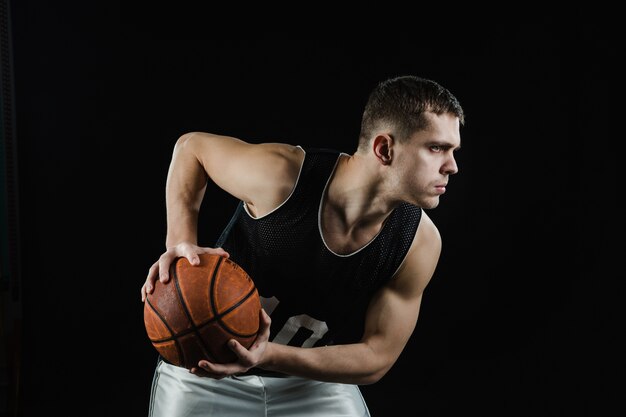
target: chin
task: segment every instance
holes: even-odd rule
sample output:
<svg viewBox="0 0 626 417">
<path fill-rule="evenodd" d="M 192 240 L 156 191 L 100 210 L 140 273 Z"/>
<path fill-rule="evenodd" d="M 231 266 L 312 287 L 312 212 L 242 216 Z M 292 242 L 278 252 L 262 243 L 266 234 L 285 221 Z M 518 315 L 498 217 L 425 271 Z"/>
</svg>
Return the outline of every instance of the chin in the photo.
<svg viewBox="0 0 626 417">
<path fill-rule="evenodd" d="M 427 199 L 419 201 L 415 204 L 424 209 L 432 209 L 436 208 L 439 204 L 439 199 L 438 197 L 434 199 Z"/>
</svg>

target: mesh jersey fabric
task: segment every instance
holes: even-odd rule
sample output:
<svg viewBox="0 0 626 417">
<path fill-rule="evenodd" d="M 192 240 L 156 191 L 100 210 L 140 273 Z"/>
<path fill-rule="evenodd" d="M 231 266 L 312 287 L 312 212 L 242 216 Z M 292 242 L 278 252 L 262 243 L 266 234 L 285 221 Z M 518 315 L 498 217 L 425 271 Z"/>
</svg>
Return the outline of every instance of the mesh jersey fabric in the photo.
<svg viewBox="0 0 626 417">
<path fill-rule="evenodd" d="M 216 243 L 230 254 L 230 258 L 248 272 L 258 289 L 265 308 L 271 317 L 270 341 L 305 347 L 358 342 L 363 334 L 365 313 L 372 296 L 380 287 L 389 281 L 400 266 L 409 250 L 421 218 L 422 208 L 403 202 L 391 212 L 377 235 L 362 248 L 348 255 L 340 255 L 331 251 L 323 241 L 319 221 L 320 205 L 341 153 L 331 149 L 300 147 L 306 153 L 298 179 L 288 199 L 267 215 L 255 219 L 248 213 L 243 202 L 239 203 L 231 219 Z M 269 311 L 266 305 L 272 306 Z"/>
</svg>

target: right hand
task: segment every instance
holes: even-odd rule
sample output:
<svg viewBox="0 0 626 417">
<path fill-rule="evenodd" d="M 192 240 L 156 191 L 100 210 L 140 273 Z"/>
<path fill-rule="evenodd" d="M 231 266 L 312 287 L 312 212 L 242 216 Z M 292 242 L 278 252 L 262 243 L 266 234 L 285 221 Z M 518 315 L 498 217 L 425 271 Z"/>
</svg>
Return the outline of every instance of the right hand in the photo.
<svg viewBox="0 0 626 417">
<path fill-rule="evenodd" d="M 169 269 L 174 260 L 180 257 L 184 257 L 193 265 L 198 265 L 200 262 L 198 255 L 204 253 L 215 254 L 228 258 L 229 254 L 221 248 L 200 247 L 189 243 L 184 242 L 168 248 L 149 269 L 146 280 L 141 289 L 141 296 L 142 302 L 145 302 L 147 295 L 152 293 L 158 277 L 161 283 L 165 283 L 169 281 Z"/>
<path fill-rule="evenodd" d="M 262 308 L 260 311 L 260 325 L 257 337 L 253 343 L 249 348 L 243 347 L 236 339 L 231 339 L 228 344 L 230 348 L 237 356 L 237 361 L 223 364 L 219 363 L 213 363 L 207 360 L 200 360 L 197 367 L 192 367 L 190 372 L 198 376 L 219 379 L 246 372 L 252 368 L 261 364 L 265 356 L 270 334 L 271 318 Z"/>
</svg>

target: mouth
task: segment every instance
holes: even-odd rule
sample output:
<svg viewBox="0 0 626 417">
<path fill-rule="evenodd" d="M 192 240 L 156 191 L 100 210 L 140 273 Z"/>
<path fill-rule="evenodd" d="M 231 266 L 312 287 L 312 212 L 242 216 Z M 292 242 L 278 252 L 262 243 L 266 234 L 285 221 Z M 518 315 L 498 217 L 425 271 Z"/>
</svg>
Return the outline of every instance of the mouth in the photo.
<svg viewBox="0 0 626 417">
<path fill-rule="evenodd" d="M 435 186 L 435 190 L 436 190 L 438 194 L 442 194 L 446 192 L 446 185 L 448 184 L 440 184 Z"/>
</svg>

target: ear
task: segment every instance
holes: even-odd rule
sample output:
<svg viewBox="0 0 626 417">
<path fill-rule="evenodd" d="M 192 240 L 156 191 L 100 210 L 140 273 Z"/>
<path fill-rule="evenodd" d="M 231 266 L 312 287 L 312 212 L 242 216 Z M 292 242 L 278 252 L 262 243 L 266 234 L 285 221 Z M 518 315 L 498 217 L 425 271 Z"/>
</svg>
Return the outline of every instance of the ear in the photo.
<svg viewBox="0 0 626 417">
<path fill-rule="evenodd" d="M 388 134 L 378 134 L 372 142 L 372 149 L 374 154 L 379 161 L 384 165 L 390 165 L 393 158 L 393 148 L 394 142 L 392 136 Z"/>
</svg>

